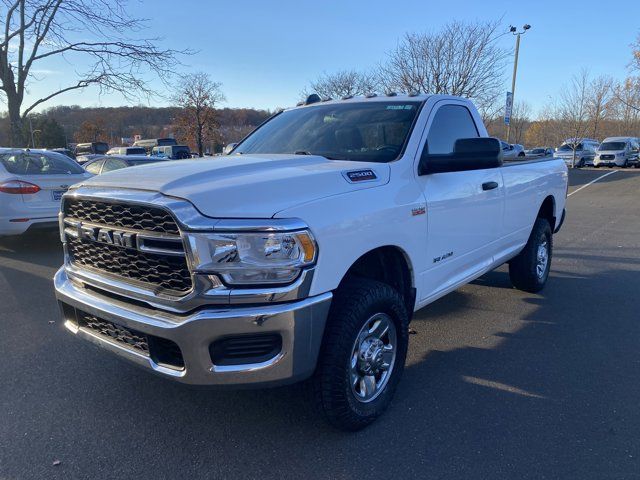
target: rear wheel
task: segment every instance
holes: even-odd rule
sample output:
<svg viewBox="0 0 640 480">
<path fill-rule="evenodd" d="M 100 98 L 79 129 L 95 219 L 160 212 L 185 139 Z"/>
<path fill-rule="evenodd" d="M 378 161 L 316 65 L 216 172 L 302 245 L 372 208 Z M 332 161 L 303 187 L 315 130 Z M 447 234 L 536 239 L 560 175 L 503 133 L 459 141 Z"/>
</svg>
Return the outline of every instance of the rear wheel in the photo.
<svg viewBox="0 0 640 480">
<path fill-rule="evenodd" d="M 550 269 L 552 254 L 552 231 L 548 220 L 544 218 L 538 218 L 535 223 L 526 246 L 520 254 L 509 262 L 509 272 L 511 281 L 515 288 L 525 291 L 533 293 L 537 292 L 543 289 L 547 281 Z"/>
<path fill-rule="evenodd" d="M 312 380 L 316 404 L 328 422 L 337 428 L 352 431 L 366 427 L 384 412 L 390 403 L 404 368 L 408 342 L 408 324 L 409 318 L 402 296 L 391 287 L 383 283 L 367 279 L 352 278 L 336 291 L 324 337 L 316 372 Z"/>
</svg>

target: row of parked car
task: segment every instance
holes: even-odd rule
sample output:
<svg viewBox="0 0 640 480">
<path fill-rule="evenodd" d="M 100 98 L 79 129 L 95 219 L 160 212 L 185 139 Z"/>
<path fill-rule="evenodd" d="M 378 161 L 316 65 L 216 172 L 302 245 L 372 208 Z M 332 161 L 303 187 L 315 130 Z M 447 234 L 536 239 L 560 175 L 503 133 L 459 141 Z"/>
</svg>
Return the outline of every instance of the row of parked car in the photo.
<svg viewBox="0 0 640 480">
<path fill-rule="evenodd" d="M 602 167 L 619 167 L 626 168 L 631 166 L 640 167 L 640 137 L 607 137 L 601 143 L 594 139 L 586 138 L 577 140 L 567 139 L 556 149 L 549 147 L 537 147 L 526 151 L 521 144 L 509 144 L 502 141 L 503 159 L 526 159 L 550 156 L 563 159 L 568 166 L 579 168 L 587 166 Z"/>
<path fill-rule="evenodd" d="M 158 145 L 158 141 L 168 139 L 158 139 L 141 146 L 109 148 L 107 144 L 94 143 L 77 145 L 75 151 L 64 149 L 45 150 L 0 148 L 0 236 L 19 235 L 28 231 L 51 228 L 56 226 L 62 196 L 70 186 L 93 176 L 123 168 L 175 159 L 183 159 L 192 157 L 188 146 L 174 145 Z"/>
<path fill-rule="evenodd" d="M 73 152 L 66 149 L 55 149 L 55 150 L 66 154 L 82 164 L 94 159 L 99 156 L 109 155 L 132 156 L 146 156 L 159 157 L 169 159 L 184 159 L 192 157 L 190 149 L 187 145 L 178 145 L 174 138 L 160 138 L 158 139 L 145 139 L 136 141 L 132 146 L 122 146 L 109 148 L 108 144 L 104 142 L 94 142 L 77 144 Z"/>
</svg>

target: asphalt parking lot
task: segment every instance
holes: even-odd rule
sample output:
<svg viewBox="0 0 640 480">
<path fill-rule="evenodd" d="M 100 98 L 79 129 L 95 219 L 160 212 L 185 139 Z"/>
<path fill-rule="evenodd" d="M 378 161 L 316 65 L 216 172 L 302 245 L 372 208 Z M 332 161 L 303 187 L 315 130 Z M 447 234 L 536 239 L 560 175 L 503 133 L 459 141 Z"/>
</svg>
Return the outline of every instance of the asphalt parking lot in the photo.
<svg viewBox="0 0 640 480">
<path fill-rule="evenodd" d="M 567 221 L 556 237 L 551 279 L 542 294 L 528 294 L 512 289 L 504 266 L 418 312 L 414 317 L 407 369 L 390 411 L 370 428 L 352 435 L 331 430 L 315 415 L 301 386 L 255 391 L 196 390 L 155 377 L 68 335 L 59 321 L 51 279 L 62 258 L 56 235 L 0 242 L 0 479 L 65 478 L 390 478 L 558 478 L 631 479 L 640 476 L 640 170 L 619 170 L 584 188 L 590 181 L 610 172 L 601 170 L 571 171 Z"/>
</svg>

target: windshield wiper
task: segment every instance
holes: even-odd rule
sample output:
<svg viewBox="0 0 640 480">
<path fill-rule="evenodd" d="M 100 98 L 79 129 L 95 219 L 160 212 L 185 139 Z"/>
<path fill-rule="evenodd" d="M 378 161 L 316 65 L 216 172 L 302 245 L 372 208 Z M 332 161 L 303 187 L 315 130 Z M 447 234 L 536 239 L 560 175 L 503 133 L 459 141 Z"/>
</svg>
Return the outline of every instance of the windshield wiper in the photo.
<svg viewBox="0 0 640 480">
<path fill-rule="evenodd" d="M 303 150 L 299 150 L 294 152 L 294 155 L 309 155 L 320 156 L 326 159 L 331 160 L 341 160 L 338 158 L 322 154 L 317 153 L 313 153 L 309 151 Z"/>
</svg>

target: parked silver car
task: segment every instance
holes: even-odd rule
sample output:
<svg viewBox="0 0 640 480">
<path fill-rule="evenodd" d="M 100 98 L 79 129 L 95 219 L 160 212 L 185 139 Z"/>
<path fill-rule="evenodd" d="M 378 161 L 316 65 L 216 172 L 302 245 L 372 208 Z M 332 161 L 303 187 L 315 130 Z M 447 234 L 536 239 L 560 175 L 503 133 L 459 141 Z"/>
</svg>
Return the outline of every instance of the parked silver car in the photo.
<svg viewBox="0 0 640 480">
<path fill-rule="evenodd" d="M 158 162 L 167 161 L 165 158 L 142 155 L 110 155 L 108 156 L 102 156 L 91 160 L 83 165 L 84 169 L 91 174 L 97 175 L 133 166 L 145 165 Z"/>
<path fill-rule="evenodd" d="M 57 220 L 61 198 L 70 186 L 91 177 L 81 166 L 63 154 L 43 150 L 11 149 L 0 152 L 0 236 L 20 235 L 28 230 L 43 228 L 57 228 Z"/>
<path fill-rule="evenodd" d="M 638 166 L 640 146 L 636 137 L 609 137 L 604 140 L 598 149 L 594 161 L 594 166 L 597 168 L 601 166 L 607 166 L 612 167 L 616 166 L 624 168 L 633 165 Z"/>
<path fill-rule="evenodd" d="M 563 159 L 569 167 L 573 166 L 579 168 L 589 165 L 593 165 L 594 160 L 597 148 L 600 146 L 598 140 L 585 138 L 577 141 L 573 139 L 568 139 L 563 142 L 561 146 L 556 149 L 554 156 Z M 575 165 L 574 162 L 574 146 L 575 148 Z"/>
<path fill-rule="evenodd" d="M 501 141 L 502 152 L 503 154 L 503 159 L 513 159 L 526 156 L 523 145 L 519 144 L 511 144 Z"/>
<path fill-rule="evenodd" d="M 548 147 L 535 147 L 537 148 L 530 149 L 525 151 L 526 155 L 527 156 L 532 158 L 552 156 L 554 152 L 552 148 Z"/>
</svg>

